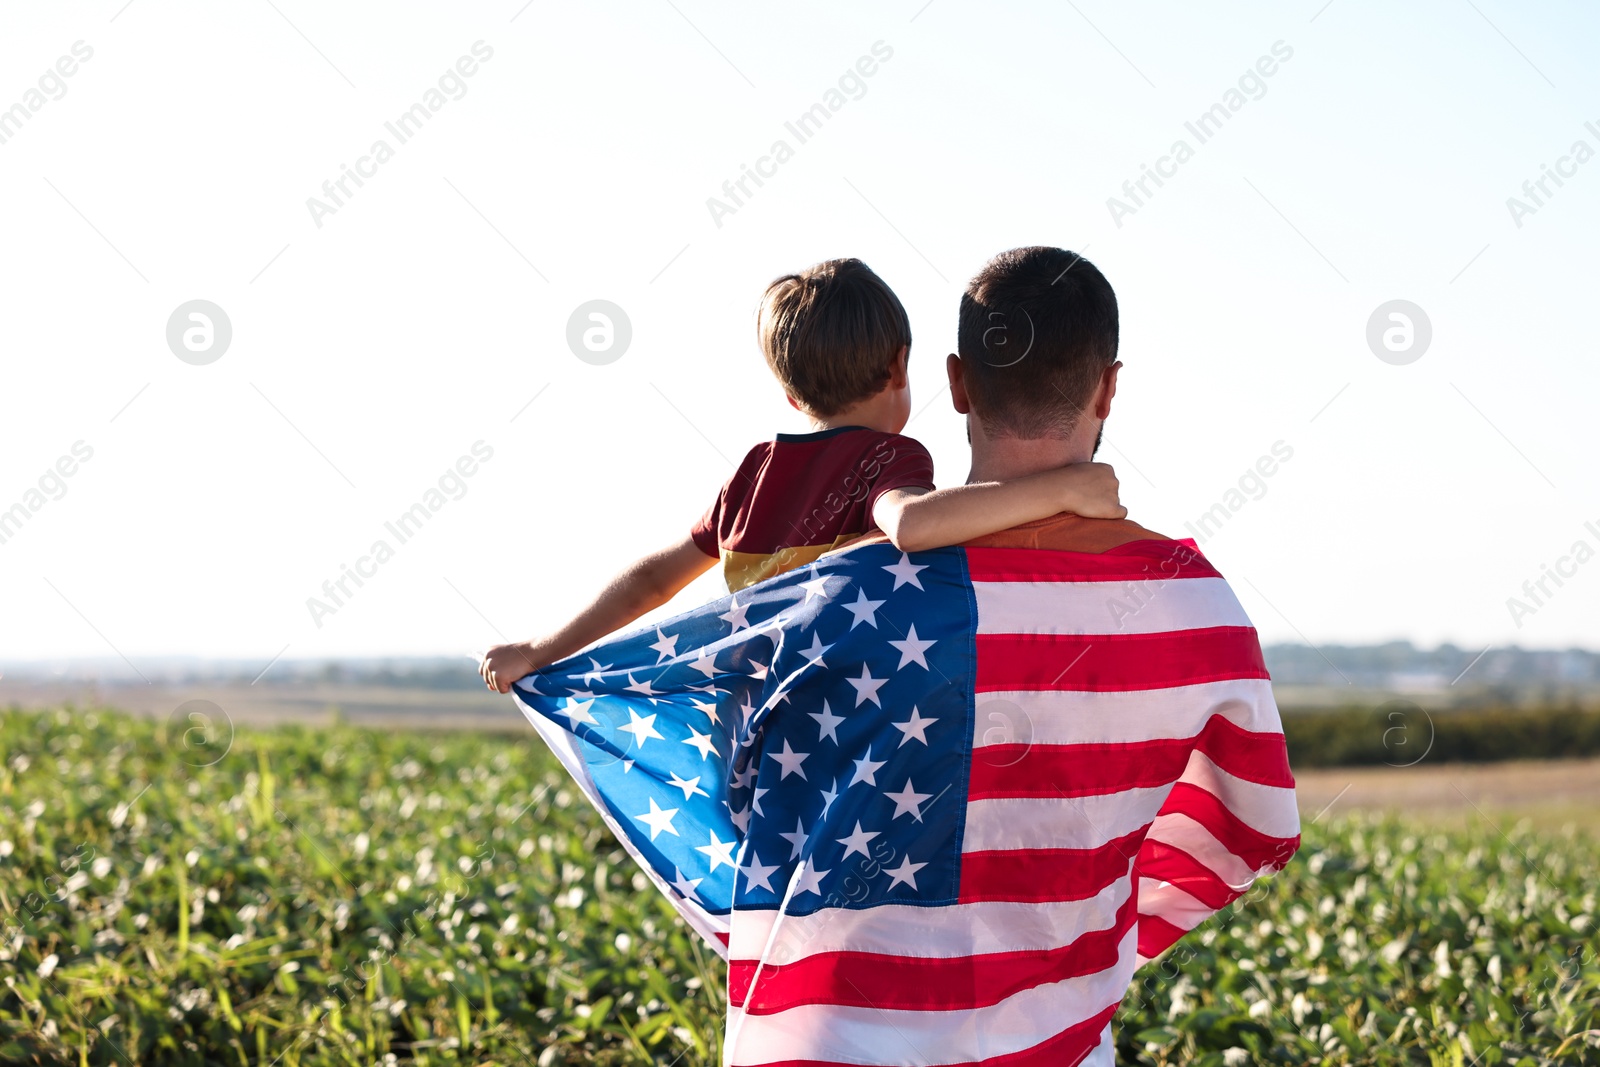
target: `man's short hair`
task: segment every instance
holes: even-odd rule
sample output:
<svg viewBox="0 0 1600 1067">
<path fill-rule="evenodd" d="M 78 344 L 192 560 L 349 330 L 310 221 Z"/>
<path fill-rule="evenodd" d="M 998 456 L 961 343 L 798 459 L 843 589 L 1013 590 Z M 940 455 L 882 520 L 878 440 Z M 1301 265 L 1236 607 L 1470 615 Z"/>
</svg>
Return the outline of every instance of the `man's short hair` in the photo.
<svg viewBox="0 0 1600 1067">
<path fill-rule="evenodd" d="M 1009 250 L 992 258 L 969 283 L 960 304 L 958 348 L 971 407 L 991 434 L 1029 439 L 1067 437 L 1091 402 L 1102 373 L 1117 359 L 1119 327 L 1115 292 L 1098 268 L 1078 254 L 1057 248 L 1039 246 Z"/>
<path fill-rule="evenodd" d="M 829 260 L 774 280 L 766 289 L 758 311 L 758 338 L 766 361 L 787 392 L 811 414 L 829 417 L 878 392 L 888 383 L 896 356 L 911 343 L 909 318 L 901 302 L 883 280 L 858 258 Z"/>
</svg>

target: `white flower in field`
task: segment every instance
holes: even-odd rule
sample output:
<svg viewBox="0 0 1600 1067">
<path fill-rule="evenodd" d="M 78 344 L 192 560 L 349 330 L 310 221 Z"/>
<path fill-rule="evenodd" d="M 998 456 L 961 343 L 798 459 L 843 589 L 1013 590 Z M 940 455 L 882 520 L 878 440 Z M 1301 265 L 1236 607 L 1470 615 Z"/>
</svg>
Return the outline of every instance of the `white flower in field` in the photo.
<svg viewBox="0 0 1600 1067">
<path fill-rule="evenodd" d="M 1437 974 L 1442 978 L 1450 978 L 1454 973 L 1450 963 L 1449 954 L 1449 947 L 1447 942 L 1441 940 L 1436 947 L 1432 955 L 1435 965 Z"/>
<path fill-rule="evenodd" d="M 1235 1046 L 1223 1050 L 1222 1055 L 1225 1067 L 1239 1067 L 1249 1062 L 1249 1051 L 1243 1048 Z"/>
<path fill-rule="evenodd" d="M 101 856 L 95 859 L 91 867 L 93 875 L 97 878 L 104 878 L 112 869 L 112 863 L 109 857 Z"/>
<path fill-rule="evenodd" d="M 7 840 L 0 840 L 0 858 L 8 857 L 13 854 L 14 850 L 13 841 Z"/>
<path fill-rule="evenodd" d="M 38 969 L 38 973 L 41 978 L 47 978 L 52 974 L 59 964 L 59 955 L 52 953 L 42 961 Z"/>
<path fill-rule="evenodd" d="M 619 933 L 614 940 L 614 944 L 618 951 L 625 954 L 629 952 L 632 942 L 631 937 L 626 933 Z"/>
<path fill-rule="evenodd" d="M 592 1013 L 592 1009 L 590 1005 L 586 1004 L 580 1004 L 575 1007 L 574 1012 L 579 1018 L 588 1019 Z"/>
<path fill-rule="evenodd" d="M 1263 998 L 1253 1002 L 1248 1010 L 1248 1014 L 1250 1018 L 1259 1020 L 1264 1019 L 1270 1015 L 1271 1011 L 1271 1006 L 1270 1002 Z"/>
<path fill-rule="evenodd" d="M 1500 985 L 1502 978 L 1502 963 L 1501 958 L 1498 954 L 1491 957 L 1486 968 L 1487 973 L 1496 986 Z"/>
<path fill-rule="evenodd" d="M 1587 929 L 1592 925 L 1592 916 L 1585 914 L 1580 914 L 1572 919 L 1570 923 L 1571 928 L 1576 932 L 1581 933 Z"/>
<path fill-rule="evenodd" d="M 46 812 L 46 804 L 41 800 L 36 800 L 23 810 L 25 815 L 31 818 L 36 819 Z"/>
<path fill-rule="evenodd" d="M 1390 965 L 1395 964 L 1408 948 L 1410 937 L 1407 935 L 1390 941 L 1380 950 L 1379 955 Z"/>
<path fill-rule="evenodd" d="M 55 1020 L 49 1018 L 40 1029 L 42 1036 L 49 1040 L 54 1040 L 58 1035 L 59 1031 Z"/>
<path fill-rule="evenodd" d="M 1325 938 L 1317 930 L 1310 930 L 1307 934 L 1307 953 L 1309 957 L 1314 958 L 1318 957 L 1322 952 L 1325 945 Z"/>
<path fill-rule="evenodd" d="M 355 838 L 353 843 L 354 853 L 357 859 L 361 859 L 365 857 L 370 846 L 370 840 L 369 836 L 366 832 L 362 832 Z"/>
<path fill-rule="evenodd" d="M 518 930 L 520 923 L 518 916 L 514 914 L 507 917 L 500 927 L 500 933 L 503 935 L 509 935 L 514 933 Z"/>
<path fill-rule="evenodd" d="M 1302 1025 L 1304 1018 L 1312 1011 L 1312 1006 L 1303 993 L 1297 993 L 1291 1003 L 1291 1013 L 1296 1026 Z"/>
<path fill-rule="evenodd" d="M 188 867 L 192 867 L 196 866 L 201 854 L 198 849 L 191 849 L 185 856 L 185 862 Z"/>
<path fill-rule="evenodd" d="M 82 889 L 88 885 L 90 881 L 88 875 L 79 870 L 68 878 L 63 887 L 67 893 L 74 893 Z"/>
</svg>

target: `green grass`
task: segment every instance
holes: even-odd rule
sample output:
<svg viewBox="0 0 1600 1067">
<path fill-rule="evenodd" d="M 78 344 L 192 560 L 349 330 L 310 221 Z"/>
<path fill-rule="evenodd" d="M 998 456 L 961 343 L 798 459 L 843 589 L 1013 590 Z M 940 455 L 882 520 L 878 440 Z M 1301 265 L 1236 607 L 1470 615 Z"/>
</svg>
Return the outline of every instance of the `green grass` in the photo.
<svg viewBox="0 0 1600 1067">
<path fill-rule="evenodd" d="M 11 713 L 0 722 L 0 1063 L 318 1065 L 349 1064 L 715 1064 L 723 1001 L 718 965 L 638 873 L 535 737 L 295 729 L 239 734 L 223 758 L 206 767 L 229 739 L 104 712 Z M 1600 976 L 1594 927 L 1600 856 L 1592 838 L 1493 828 L 1439 835 L 1387 820 L 1308 828 L 1306 847 L 1292 865 L 1139 976 L 1118 1021 L 1122 1060 L 1140 1063 L 1579 1063 L 1600 1061 L 1600 1043 L 1581 1034 L 1600 1025 Z"/>
</svg>

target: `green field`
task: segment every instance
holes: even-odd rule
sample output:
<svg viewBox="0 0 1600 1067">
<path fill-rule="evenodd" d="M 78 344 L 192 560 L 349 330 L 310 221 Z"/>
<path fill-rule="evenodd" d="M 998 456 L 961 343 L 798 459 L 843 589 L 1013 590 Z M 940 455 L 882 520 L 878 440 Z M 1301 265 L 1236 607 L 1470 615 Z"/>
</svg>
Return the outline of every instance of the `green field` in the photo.
<svg viewBox="0 0 1600 1067">
<path fill-rule="evenodd" d="M 394 1063 L 595 1064 L 715 1064 L 722 1007 L 718 962 L 673 917 L 534 737 L 299 728 L 228 736 L 101 712 L 11 713 L 0 718 L 0 1063 L 317 1065 Z M 1600 845 L 1576 831 L 1542 835 L 1508 826 L 1446 833 L 1358 816 L 1307 828 L 1305 848 L 1291 865 L 1140 975 L 1119 1018 L 1119 1056 L 1130 1064 L 1309 1063 L 1524 1064 L 1600 1062 L 1600 993 L 1596 922 Z"/>
</svg>

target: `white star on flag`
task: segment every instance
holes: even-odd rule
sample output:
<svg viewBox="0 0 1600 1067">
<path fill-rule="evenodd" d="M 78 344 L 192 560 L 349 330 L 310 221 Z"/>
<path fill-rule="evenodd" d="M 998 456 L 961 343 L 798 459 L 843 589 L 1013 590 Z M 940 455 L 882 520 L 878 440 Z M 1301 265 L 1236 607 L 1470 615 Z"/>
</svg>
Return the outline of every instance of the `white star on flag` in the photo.
<svg viewBox="0 0 1600 1067">
<path fill-rule="evenodd" d="M 812 645 L 807 649 L 801 650 L 801 655 L 806 657 L 808 666 L 824 667 L 823 655 L 832 645 L 823 645 L 818 634 L 814 633 Z"/>
<path fill-rule="evenodd" d="M 845 838 L 837 839 L 838 843 L 846 845 L 845 859 L 856 852 L 870 858 L 866 845 L 872 839 L 880 835 L 879 832 L 864 832 L 858 819 L 855 824 L 855 829 L 853 833 Z"/>
<path fill-rule="evenodd" d="M 915 821 L 922 822 L 920 808 L 921 804 L 933 795 L 917 793 L 909 777 L 904 788 L 899 794 L 885 791 L 884 796 L 893 801 L 896 809 L 891 819 L 896 819 L 902 815 L 909 813 Z"/>
<path fill-rule="evenodd" d="M 917 708 L 913 706 L 910 719 L 905 722 L 893 722 L 889 724 L 902 732 L 901 747 L 913 737 L 925 745 L 929 744 L 925 733 L 927 728 L 940 720 L 934 718 L 922 717 Z"/>
<path fill-rule="evenodd" d="M 824 738 L 831 739 L 837 744 L 838 740 L 836 733 L 837 725 L 845 721 L 845 717 L 834 715 L 826 699 L 824 699 L 822 713 L 807 713 L 809 717 L 814 718 L 819 724 L 820 731 L 819 742 Z"/>
<path fill-rule="evenodd" d="M 715 747 L 709 734 L 701 734 L 692 727 L 689 727 L 690 737 L 682 741 L 683 744 L 690 745 L 697 748 L 700 752 L 703 761 L 710 755 L 721 755 Z"/>
<path fill-rule="evenodd" d="M 928 865 L 924 863 L 912 863 L 908 855 L 902 857 L 902 863 L 897 869 L 891 869 L 885 868 L 883 872 L 891 876 L 891 881 L 887 889 L 891 890 L 898 884 L 906 884 L 915 892 L 917 888 L 915 880 L 915 873 Z"/>
<path fill-rule="evenodd" d="M 819 597 L 825 600 L 829 597 L 826 588 L 826 583 L 831 577 L 840 577 L 836 575 L 828 575 L 815 578 L 798 584 L 805 589 L 807 594 L 805 603 L 809 603 L 811 599 Z M 811 568 L 814 576 L 817 570 L 814 563 Z"/>
<path fill-rule="evenodd" d="M 580 678 L 584 685 L 588 685 L 601 677 L 601 675 L 611 669 L 610 665 L 601 665 L 596 658 L 590 656 L 590 661 L 592 666 L 592 670 L 583 674 Z"/>
<path fill-rule="evenodd" d="M 653 796 L 649 798 L 650 812 L 633 816 L 637 820 L 645 823 L 650 829 L 650 838 L 653 843 L 659 833 L 664 831 L 677 836 L 678 832 L 672 824 L 673 817 L 677 814 L 679 809 L 675 808 L 665 810 L 659 808 Z"/>
<path fill-rule="evenodd" d="M 870 756 L 870 745 L 865 758 L 854 760 L 855 770 L 850 786 L 862 782 L 876 787 L 875 772 L 884 766 L 887 761 L 871 761 Z"/>
<path fill-rule="evenodd" d="M 751 814 L 751 810 L 748 806 L 741 809 L 735 810 L 728 804 L 731 820 L 741 833 L 748 833 L 748 825 Z"/>
<path fill-rule="evenodd" d="M 871 676 L 867 665 L 863 662 L 861 678 L 848 678 L 844 679 L 856 689 L 856 707 L 870 699 L 876 706 L 882 707 L 877 691 L 887 682 L 889 678 L 876 679 Z"/>
<path fill-rule="evenodd" d="M 763 680 L 767 677 L 768 669 L 768 665 L 760 663 L 752 659 L 750 663 L 751 668 L 749 673 L 753 680 Z"/>
<path fill-rule="evenodd" d="M 783 751 L 778 753 L 770 752 L 766 754 L 782 766 L 780 782 L 785 779 L 792 773 L 797 773 L 803 780 L 807 777 L 801 766 L 804 760 L 808 757 L 809 753 L 798 753 L 793 751 L 788 740 L 783 741 Z"/>
<path fill-rule="evenodd" d="M 756 814 L 764 817 L 764 812 L 760 805 L 762 796 L 772 790 L 762 787 L 755 787 L 752 794 L 751 807 Z"/>
<path fill-rule="evenodd" d="M 682 896 L 697 903 L 701 900 L 695 890 L 704 878 L 686 879 L 681 870 L 675 867 L 675 878 L 671 884 Z"/>
<path fill-rule="evenodd" d="M 598 722 L 589 711 L 593 704 L 594 700 L 579 701 L 569 697 L 566 708 L 559 710 L 559 714 L 567 717 L 574 727 L 580 722 L 598 726 Z"/>
<path fill-rule="evenodd" d="M 802 863 L 797 873 L 795 896 L 805 893 L 814 893 L 820 895 L 820 884 L 822 879 L 829 874 L 830 870 L 816 870 L 809 859 Z"/>
<path fill-rule="evenodd" d="M 669 772 L 670 776 L 667 786 L 678 788 L 683 791 L 686 803 L 693 795 L 710 796 L 706 791 L 699 787 L 700 775 L 687 780 L 682 778 L 675 772 Z"/>
<path fill-rule="evenodd" d="M 676 645 L 679 634 L 667 635 L 657 626 L 656 631 L 659 640 L 648 647 L 658 652 L 658 664 L 676 656 Z"/>
<path fill-rule="evenodd" d="M 854 603 L 840 605 L 852 613 L 854 617 L 850 629 L 852 630 L 858 625 L 864 622 L 876 629 L 875 612 L 880 607 L 886 602 L 881 600 L 869 600 L 866 596 L 864 589 L 858 589 L 858 597 Z"/>
<path fill-rule="evenodd" d="M 882 568 L 895 576 L 895 583 L 892 591 L 897 590 L 903 585 L 909 583 L 920 590 L 924 589 L 917 575 L 922 569 L 928 569 L 927 565 L 917 565 L 910 563 L 908 553 L 902 552 L 901 560 L 893 565 L 887 565 Z"/>
<path fill-rule="evenodd" d="M 836 801 L 838 797 L 838 792 L 837 779 L 835 779 L 830 789 L 825 791 L 819 790 L 824 803 L 824 807 L 822 813 L 822 817 L 825 818 L 831 808 L 832 803 Z"/>
<path fill-rule="evenodd" d="M 709 831 L 710 843 L 705 846 L 698 846 L 695 850 L 704 854 L 710 859 L 710 873 L 715 873 L 719 865 L 726 865 L 732 868 L 738 868 L 732 857 L 732 851 L 736 845 L 736 841 L 723 842 L 719 840 L 715 830 Z"/>
<path fill-rule="evenodd" d="M 919 640 L 913 623 L 909 628 L 906 640 L 891 640 L 887 642 L 901 652 L 901 659 L 896 669 L 901 669 L 914 662 L 927 669 L 928 664 L 923 653 L 937 642 L 933 640 Z"/>
<path fill-rule="evenodd" d="M 707 715 L 712 724 L 720 724 L 720 720 L 715 702 L 702 701 L 691 698 L 690 703 L 697 710 Z"/>
<path fill-rule="evenodd" d="M 779 865 L 762 865 L 758 855 L 752 849 L 750 862 L 738 869 L 747 877 L 747 888 L 752 889 L 758 885 L 770 892 L 775 892 L 770 882 L 771 875 L 779 869 Z"/>
<path fill-rule="evenodd" d="M 695 661 L 689 666 L 705 675 L 708 679 L 714 677 L 718 672 L 715 662 L 715 656 L 707 652 L 706 648 L 701 648 Z"/>
<path fill-rule="evenodd" d="M 732 632 L 737 632 L 741 629 L 750 628 L 746 616 L 749 609 L 749 605 L 740 606 L 736 597 L 732 597 L 729 611 L 717 617 L 729 623 L 732 628 Z"/>
<path fill-rule="evenodd" d="M 628 712 L 630 719 L 629 723 L 618 727 L 619 732 L 628 732 L 634 736 L 636 745 L 641 748 L 648 738 L 665 739 L 655 728 L 653 724 L 657 716 L 653 714 L 641 718 L 633 709 L 629 707 Z"/>
<path fill-rule="evenodd" d="M 800 857 L 805 843 L 808 837 L 808 833 L 805 829 L 801 820 L 797 818 L 796 828 L 795 832 L 786 832 L 778 834 L 792 844 L 791 861 Z"/>
</svg>

